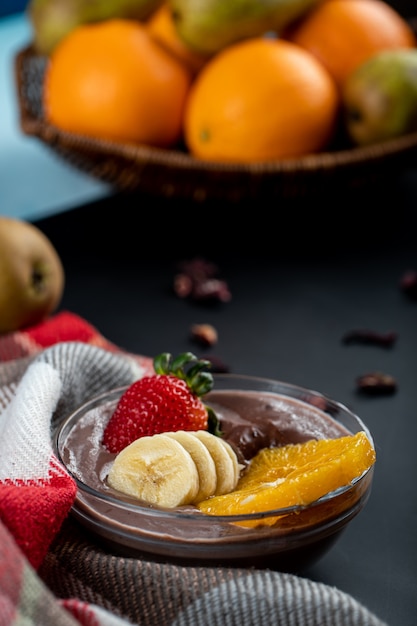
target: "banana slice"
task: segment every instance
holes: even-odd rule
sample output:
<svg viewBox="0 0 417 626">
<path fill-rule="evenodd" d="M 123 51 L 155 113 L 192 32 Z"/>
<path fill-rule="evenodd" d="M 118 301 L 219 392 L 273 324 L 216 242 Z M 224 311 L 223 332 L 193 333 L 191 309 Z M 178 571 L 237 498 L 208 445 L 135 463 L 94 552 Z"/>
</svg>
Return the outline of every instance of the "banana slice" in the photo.
<svg viewBox="0 0 417 626">
<path fill-rule="evenodd" d="M 136 440 L 121 451 L 116 457 L 108 475 L 108 482 L 111 487 L 123 493 L 156 505 L 172 508 L 193 502 L 199 491 L 199 477 L 197 467 L 190 454 L 179 442 L 163 434 L 151 436 L 145 436 Z"/>
<path fill-rule="evenodd" d="M 234 478 L 235 484 L 233 488 L 235 488 L 239 480 L 241 471 L 245 466 L 239 463 L 237 456 L 231 445 L 223 439 L 219 438 L 219 440 L 225 447 L 228 453 L 232 460 L 234 469 Z"/>
<path fill-rule="evenodd" d="M 196 465 L 199 478 L 199 490 L 192 503 L 197 503 L 207 498 L 215 493 L 217 484 L 217 473 L 215 463 L 209 451 L 202 441 L 195 437 L 193 432 L 189 431 L 179 430 L 180 431 L 168 432 L 163 434 L 179 442 L 188 452 Z"/>
<path fill-rule="evenodd" d="M 193 431 L 193 435 L 201 441 L 205 445 L 213 459 L 216 467 L 217 479 L 216 489 L 213 495 L 220 495 L 229 493 L 236 487 L 237 481 L 236 477 L 237 475 L 234 462 L 227 446 L 230 447 L 225 441 L 207 431 L 200 430 L 198 431 Z M 235 452 L 231 449 L 232 454 L 235 456 Z"/>
</svg>

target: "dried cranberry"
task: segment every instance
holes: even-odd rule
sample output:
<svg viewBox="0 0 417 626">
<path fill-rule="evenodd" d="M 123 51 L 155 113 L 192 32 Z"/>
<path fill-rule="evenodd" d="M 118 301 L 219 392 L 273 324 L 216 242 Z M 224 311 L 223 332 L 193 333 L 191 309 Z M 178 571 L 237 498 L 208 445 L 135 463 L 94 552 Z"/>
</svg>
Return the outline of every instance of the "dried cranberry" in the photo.
<svg viewBox="0 0 417 626">
<path fill-rule="evenodd" d="M 411 270 L 405 272 L 400 281 L 400 287 L 404 293 L 412 299 L 417 299 L 417 271 Z"/>
<path fill-rule="evenodd" d="M 190 261 L 184 261 L 179 264 L 179 272 L 174 278 L 174 291 L 178 297 L 185 298 L 189 298 L 201 302 L 215 302 L 213 301 L 228 302 L 231 298 L 231 293 L 227 283 L 216 276 L 218 272 L 218 268 L 215 264 L 198 257 Z"/>
<path fill-rule="evenodd" d="M 223 302 L 227 302 L 231 299 L 231 295 L 227 285 L 225 282 L 217 279 L 208 279 L 206 280 L 201 280 L 195 283 L 191 295 L 196 300 L 217 300 Z"/>
<path fill-rule="evenodd" d="M 392 347 L 398 338 L 398 334 L 396 332 L 392 331 L 385 333 L 381 333 L 366 329 L 355 329 L 346 333 L 343 338 L 343 343 L 348 344 L 367 344 L 378 345 L 382 347 Z"/>
<path fill-rule="evenodd" d="M 191 294 L 193 287 L 193 282 L 190 277 L 183 274 L 179 274 L 174 277 L 174 291 L 177 296 L 181 298 L 186 298 Z"/>
<path fill-rule="evenodd" d="M 191 337 L 195 342 L 199 343 L 204 346 L 211 346 L 217 343 L 218 338 L 218 334 L 216 329 L 212 325 L 208 324 L 194 324 L 191 328 Z"/>
<path fill-rule="evenodd" d="M 210 372 L 215 373 L 227 373 L 231 372 L 229 366 L 224 363 L 220 358 L 216 356 L 211 355 L 209 356 L 205 356 L 204 358 L 205 360 L 210 362 L 211 366 L 210 368 Z"/>
<path fill-rule="evenodd" d="M 391 375 L 380 372 L 372 372 L 359 376 L 356 381 L 358 388 L 360 391 L 369 395 L 389 395 L 395 393 L 397 389 L 397 384 L 395 378 Z"/>
<path fill-rule="evenodd" d="M 199 257 L 197 257 L 191 260 L 180 262 L 179 266 L 179 270 L 184 274 L 188 276 L 193 280 L 197 281 L 206 279 L 212 277 L 216 276 L 218 273 L 218 268 L 215 264 L 204 259 Z"/>
</svg>

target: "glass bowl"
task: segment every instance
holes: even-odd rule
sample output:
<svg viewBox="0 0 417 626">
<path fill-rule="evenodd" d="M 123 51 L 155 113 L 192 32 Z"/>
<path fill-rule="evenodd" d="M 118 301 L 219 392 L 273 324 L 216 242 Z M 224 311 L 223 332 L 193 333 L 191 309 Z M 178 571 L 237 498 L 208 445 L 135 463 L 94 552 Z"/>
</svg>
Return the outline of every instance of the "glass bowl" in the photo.
<svg viewBox="0 0 417 626">
<path fill-rule="evenodd" d="M 160 508 L 128 497 L 107 486 L 106 478 L 113 456 L 100 443 L 102 432 L 125 387 L 111 390 L 91 400 L 72 413 L 59 428 L 54 438 L 55 451 L 59 459 L 76 482 L 78 489 L 71 513 L 110 548 L 120 554 L 197 564 L 201 563 L 263 566 L 290 572 L 299 572 L 322 557 L 349 523 L 364 507 L 370 494 L 373 474 L 372 467 L 349 485 L 332 492 L 307 506 L 296 506 L 249 515 L 223 516 L 204 515 L 191 506 L 174 509 Z M 255 453 L 254 446 L 277 445 L 314 438 L 334 438 L 364 430 L 373 445 L 371 434 L 363 421 L 345 406 L 317 392 L 279 381 L 231 374 L 214 374 L 214 389 L 203 399 L 218 412 L 224 435 L 243 449 L 247 459 Z M 272 406 L 280 414 L 278 428 L 271 428 L 268 416 Z M 244 526 L 238 523 L 256 519 L 260 524 L 256 528 Z M 248 412 L 245 423 L 236 413 L 242 409 Z M 271 517 L 278 518 L 272 525 L 261 524 Z M 263 400 L 256 407 L 260 394 Z"/>
</svg>

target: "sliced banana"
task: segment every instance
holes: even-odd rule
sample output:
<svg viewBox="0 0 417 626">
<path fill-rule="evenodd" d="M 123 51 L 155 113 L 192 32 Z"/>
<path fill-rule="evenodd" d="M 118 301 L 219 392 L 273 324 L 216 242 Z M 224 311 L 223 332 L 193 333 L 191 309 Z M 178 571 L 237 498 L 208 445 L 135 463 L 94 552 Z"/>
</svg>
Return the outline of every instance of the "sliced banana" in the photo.
<svg viewBox="0 0 417 626">
<path fill-rule="evenodd" d="M 216 467 L 217 479 L 216 489 L 213 495 L 220 495 L 230 493 L 236 486 L 237 482 L 236 478 L 237 474 L 232 456 L 227 448 L 230 447 L 228 443 L 207 431 L 200 430 L 198 431 L 193 431 L 194 436 L 196 437 L 205 445 L 213 459 Z M 233 450 L 229 448 L 235 457 L 236 456 Z"/>
<path fill-rule="evenodd" d="M 196 433 L 189 431 L 180 430 L 175 432 L 163 433 L 167 436 L 179 442 L 188 452 L 196 465 L 199 478 L 199 489 L 197 494 L 192 503 L 197 503 L 209 497 L 215 493 L 217 484 L 217 475 L 216 466 L 212 456 L 206 446 L 194 434 Z"/>
<path fill-rule="evenodd" d="M 234 469 L 234 476 L 235 484 L 233 488 L 235 488 L 237 484 L 240 477 L 240 473 L 245 466 L 239 463 L 237 456 L 231 445 L 223 439 L 219 438 L 219 440 L 225 447 L 228 453 L 232 460 Z"/>
<path fill-rule="evenodd" d="M 199 477 L 197 467 L 190 454 L 179 442 L 164 434 L 150 436 L 145 436 L 136 440 L 121 451 L 116 457 L 108 475 L 108 482 L 111 487 L 123 493 L 156 505 L 172 508 L 193 502 L 199 491 Z"/>
</svg>

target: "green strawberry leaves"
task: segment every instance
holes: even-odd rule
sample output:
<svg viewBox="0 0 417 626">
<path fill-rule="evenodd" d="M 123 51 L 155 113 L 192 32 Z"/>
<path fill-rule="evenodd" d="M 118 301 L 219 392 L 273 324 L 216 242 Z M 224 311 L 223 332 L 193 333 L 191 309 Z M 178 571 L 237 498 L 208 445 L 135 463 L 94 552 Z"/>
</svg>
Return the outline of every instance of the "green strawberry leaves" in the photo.
<svg viewBox="0 0 417 626">
<path fill-rule="evenodd" d="M 181 379 L 185 380 L 191 391 L 199 397 L 209 392 L 213 386 L 213 375 L 206 369 L 211 366 L 211 361 L 200 359 L 191 352 L 181 353 L 181 354 L 174 359 L 170 353 L 162 353 L 154 358 L 154 369 L 157 374 L 173 375 Z"/>
<path fill-rule="evenodd" d="M 213 375 L 206 369 L 211 367 L 210 361 L 199 358 L 191 352 L 181 353 L 174 359 L 170 353 L 165 352 L 156 356 L 153 361 L 154 369 L 157 374 L 173 375 L 185 381 L 191 390 L 196 396 L 200 397 L 212 390 L 214 382 Z M 208 417 L 208 431 L 217 436 L 222 435 L 219 425 L 219 421 L 215 413 L 210 407 L 206 406 Z"/>
</svg>

